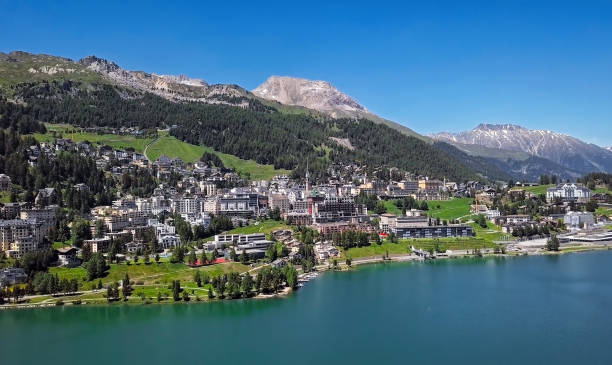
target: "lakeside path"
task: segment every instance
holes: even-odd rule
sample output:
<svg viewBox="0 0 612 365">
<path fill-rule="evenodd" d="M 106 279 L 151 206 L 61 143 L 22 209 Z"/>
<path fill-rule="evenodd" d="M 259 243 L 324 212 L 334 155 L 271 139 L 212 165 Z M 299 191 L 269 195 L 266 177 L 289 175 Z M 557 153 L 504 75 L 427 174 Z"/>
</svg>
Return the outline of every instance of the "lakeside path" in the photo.
<svg viewBox="0 0 612 365">
<path fill-rule="evenodd" d="M 545 255 L 559 255 L 582 252 L 611 250 L 612 246 L 606 245 L 593 245 L 591 246 L 576 246 L 566 247 L 562 250 L 553 252 L 545 251 L 530 251 L 518 253 L 502 254 L 485 254 L 483 258 L 502 257 L 538 256 Z M 417 261 L 422 262 L 426 261 L 424 258 L 413 254 L 408 255 L 392 255 L 388 258 L 383 260 L 381 257 L 366 257 L 352 260 L 351 266 L 381 263 Z M 56 306 L 54 300 L 61 299 L 69 299 L 75 295 L 62 296 L 52 297 L 38 303 L 25 303 L 4 305 L 0 306 L 0 310 L 7 309 L 34 308 L 51 307 Z M 460 251 L 453 251 L 453 255 L 436 257 L 436 259 L 444 259 L 468 257 L 474 257 L 467 249 Z M 292 291 L 286 288 L 282 291 L 277 293 L 267 295 L 261 294 L 257 295 L 251 298 L 264 298 L 279 297 L 287 295 Z M 329 262 L 315 266 L 315 272 L 321 273 L 334 270 Z M 104 292 L 106 289 L 94 289 L 92 290 L 85 290 L 75 293 L 76 296 L 87 294 Z M 84 304 L 88 302 L 96 304 L 105 305 L 106 303 L 97 299 L 84 298 L 80 299 Z M 343 271 L 351 269 L 346 264 L 338 262 L 338 266 L 335 270 Z M 48 296 L 48 294 L 26 296 L 25 299 L 30 299 Z M 270 264 L 266 264 L 246 271 L 250 273 Z M 208 291 L 207 289 L 201 288 L 189 288 L 189 290 Z M 309 275 L 309 273 L 300 273 L 299 279 Z M 150 277 L 158 276 L 159 274 L 143 276 Z M 162 303 L 165 304 L 173 304 L 173 302 Z M 177 271 L 190 270 L 188 269 L 182 269 Z M 69 301 L 65 304 L 74 304 Z M 132 302 L 126 304 L 137 304 Z M 142 285 L 133 285 L 137 287 Z M 208 301 L 202 301 L 203 304 Z"/>
</svg>

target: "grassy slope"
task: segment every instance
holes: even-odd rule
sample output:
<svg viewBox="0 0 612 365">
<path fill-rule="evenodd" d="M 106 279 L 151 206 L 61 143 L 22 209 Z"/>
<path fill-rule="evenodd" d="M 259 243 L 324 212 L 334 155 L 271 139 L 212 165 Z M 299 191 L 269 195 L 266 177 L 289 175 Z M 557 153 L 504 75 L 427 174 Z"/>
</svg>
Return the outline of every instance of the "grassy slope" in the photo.
<svg viewBox="0 0 612 365">
<path fill-rule="evenodd" d="M 512 190 L 523 190 L 527 192 L 530 192 L 536 195 L 545 194 L 546 194 L 546 190 L 550 187 L 552 187 L 555 185 L 537 185 L 539 186 L 523 187 L 519 187 L 511 189 Z"/>
<path fill-rule="evenodd" d="M 130 147 L 134 148 L 136 152 L 143 153 L 145 146 L 153 139 L 149 138 L 138 138 L 134 136 L 128 135 L 102 134 L 79 132 L 70 126 L 66 125 L 53 125 L 47 124 L 46 126 L 49 132 L 45 134 L 34 134 L 35 138 L 40 142 L 49 142 L 53 140 L 53 137 L 50 132 L 53 131 L 61 134 L 63 138 L 69 138 L 76 142 L 88 141 L 95 144 L 103 144 L 108 145 L 115 149 L 124 149 Z"/>
<path fill-rule="evenodd" d="M 412 245 L 418 248 L 428 250 L 435 247 L 437 242 L 442 250 L 469 250 L 496 247 L 492 242 L 478 238 L 449 238 L 440 240 L 429 239 L 401 240 L 397 243 L 384 242 L 382 245 L 372 244 L 371 246 L 356 248 L 352 248 L 342 253 L 344 257 L 358 258 L 369 257 L 376 257 L 384 255 L 388 251 L 389 255 L 398 254 L 408 254 Z"/>
<path fill-rule="evenodd" d="M 151 145 L 147 151 L 147 155 L 150 159 L 154 160 L 164 154 L 172 158 L 180 157 L 184 162 L 194 162 L 198 160 L 205 151 L 218 155 L 227 167 L 232 168 L 241 173 L 249 173 L 252 179 L 258 180 L 265 179 L 271 179 L 273 176 L 281 174 L 289 174 L 291 171 L 280 169 L 275 169 L 273 165 L 262 165 L 252 160 L 244 160 L 232 155 L 216 152 L 209 147 L 192 145 L 188 143 L 180 141 L 164 132 L 160 132 L 160 138 Z M 129 135 L 102 134 L 78 132 L 68 125 L 47 125 L 48 133 L 44 134 L 35 134 L 35 138 L 40 142 L 48 142 L 54 140 L 51 131 L 59 133 L 65 138 L 70 138 L 77 142 L 86 141 L 99 144 L 105 144 L 117 149 L 124 149 L 128 147 L 134 148 L 137 152 L 142 153 L 148 143 L 153 140 L 150 138 L 139 138 Z"/>
<path fill-rule="evenodd" d="M 445 201 L 427 201 L 428 206 L 429 208 L 428 215 L 435 218 L 439 218 L 443 220 L 457 219 L 470 214 L 470 206 L 472 203 L 473 199 L 469 198 L 458 198 Z"/>
<path fill-rule="evenodd" d="M 259 164 L 253 160 L 244 160 L 232 155 L 218 152 L 209 147 L 192 145 L 178 140 L 174 137 L 162 132 L 158 141 L 154 142 L 147 150 L 147 155 L 151 160 L 155 160 L 164 154 L 172 158 L 179 157 L 186 162 L 194 162 L 198 160 L 204 152 L 210 152 L 218 155 L 226 167 L 232 168 L 241 173 L 250 173 L 251 179 L 258 180 L 267 180 L 276 175 L 290 173 L 290 171 L 281 169 L 275 169 L 273 165 L 263 165 Z"/>
<path fill-rule="evenodd" d="M 237 272 L 245 272 L 249 267 L 238 263 L 228 263 L 206 266 L 196 269 L 191 268 L 184 264 L 163 261 L 158 264 L 154 262 L 146 265 L 141 261 L 137 264 L 126 265 L 125 263 L 119 264 L 112 264 L 107 276 L 101 279 L 104 285 L 105 284 L 122 280 L 127 272 L 132 282 L 141 281 L 148 285 L 167 285 L 173 280 L 181 280 L 181 282 L 193 281 L 193 275 L 196 270 L 207 273 L 210 276 L 214 276 L 232 271 Z M 49 270 L 53 274 L 58 274 L 60 279 L 65 278 L 69 279 L 76 278 L 82 284 L 82 288 L 86 290 L 90 289 L 92 284 L 99 281 L 86 282 L 87 274 L 86 268 L 78 267 L 74 268 L 56 267 Z"/>
</svg>

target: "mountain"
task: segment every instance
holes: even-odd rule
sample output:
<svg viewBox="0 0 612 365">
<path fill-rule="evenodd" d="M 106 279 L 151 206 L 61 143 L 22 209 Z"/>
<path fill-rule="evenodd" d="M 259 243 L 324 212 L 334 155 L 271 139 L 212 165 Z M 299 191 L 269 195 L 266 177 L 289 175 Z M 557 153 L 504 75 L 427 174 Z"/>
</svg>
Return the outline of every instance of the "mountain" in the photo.
<svg viewBox="0 0 612 365">
<path fill-rule="evenodd" d="M 203 80 L 189 78 L 183 75 L 158 75 L 141 71 L 133 71 L 125 70 L 115 63 L 95 56 L 88 56 L 76 62 L 67 58 L 41 54 L 37 55 L 20 51 L 15 51 L 7 54 L 0 52 L 0 85 L 13 86 L 22 83 L 49 81 L 75 81 L 98 85 L 105 84 L 124 87 L 133 91 L 152 93 L 168 100 L 179 101 L 193 101 L 214 104 L 225 104 L 245 107 L 254 96 L 244 89 L 236 85 L 210 85 Z"/>
<path fill-rule="evenodd" d="M 386 125 L 404 134 L 421 138 L 425 138 L 412 130 L 400 124 L 382 118 L 370 112 L 355 100 L 339 90 L 329 82 L 317 80 L 316 81 L 300 78 L 284 76 L 271 76 L 267 80 L 252 91 L 253 94 L 263 99 L 270 100 L 286 105 L 299 106 L 318 111 L 326 114 L 334 118 L 362 118 Z"/>
<path fill-rule="evenodd" d="M 612 146 L 608 147 L 606 147 L 607 150 L 611 152 L 612 152 Z"/>
<path fill-rule="evenodd" d="M 97 73 L 119 85 L 155 94 L 170 100 L 187 101 L 195 101 L 209 103 L 222 103 L 237 104 L 227 102 L 232 98 L 242 98 L 247 96 L 247 91 L 240 87 L 235 85 L 222 85 L 224 84 L 211 85 L 200 79 L 193 79 L 183 75 L 174 76 L 172 75 L 158 75 L 141 71 L 132 71 L 124 70 L 115 63 L 93 56 L 89 56 L 78 61 L 79 64 L 83 65 L 86 69 Z M 242 99 L 242 103 L 238 103 L 239 106 L 246 106 L 246 101 Z"/>
<path fill-rule="evenodd" d="M 506 156 L 510 152 L 520 152 L 546 159 L 569 171 L 570 175 L 586 173 L 596 171 L 612 171 L 612 153 L 607 150 L 596 145 L 584 142 L 574 137 L 545 130 L 532 130 L 514 124 L 481 124 L 469 131 L 457 133 L 440 133 L 429 136 L 435 140 L 449 142 L 461 149 L 472 149 L 471 153 L 478 155 L 484 155 L 474 151 L 474 146 L 484 146 L 497 151 L 498 159 L 509 159 L 520 162 L 521 158 Z M 484 152 L 490 156 L 491 150 Z M 540 159 L 539 163 L 546 163 Z"/>
<path fill-rule="evenodd" d="M 261 98 L 236 85 L 210 85 L 204 81 L 182 76 L 167 76 L 138 71 L 125 70 L 113 62 L 92 56 L 77 61 L 49 55 L 39 55 L 22 52 L 0 53 L 0 128 L 15 128 L 25 134 L 39 131 L 40 123 L 67 124 L 85 127 L 134 127 L 153 130 L 167 127 L 172 136 L 189 143 L 208 146 L 218 151 L 263 164 L 272 164 L 277 168 L 291 169 L 300 177 L 307 163 L 313 176 L 325 177 L 331 164 L 366 166 L 366 171 L 389 176 L 385 169 L 395 167 L 417 174 L 460 181 L 482 179 L 482 170 L 478 170 L 480 159 L 471 166 L 460 158 L 431 143 L 406 133 L 398 133 L 398 124 L 394 130 L 383 122 L 360 117 L 362 111 L 367 116 L 367 109 L 351 103 L 348 97 L 333 99 L 351 106 L 342 110 L 358 113 L 352 116 L 331 115 L 299 106 L 287 105 Z"/>
</svg>

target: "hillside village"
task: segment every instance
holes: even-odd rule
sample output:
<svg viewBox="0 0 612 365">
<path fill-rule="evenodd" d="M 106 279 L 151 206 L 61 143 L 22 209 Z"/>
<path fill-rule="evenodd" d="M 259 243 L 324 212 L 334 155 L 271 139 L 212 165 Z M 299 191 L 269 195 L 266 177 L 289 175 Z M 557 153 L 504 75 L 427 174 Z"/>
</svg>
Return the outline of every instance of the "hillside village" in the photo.
<svg viewBox="0 0 612 365">
<path fill-rule="evenodd" d="M 4 197 L 0 210 L 0 231 L 2 302 L 9 298 L 27 303 L 36 295 L 101 291 L 104 279 L 107 292 L 100 295 L 110 301 L 119 299 L 117 289 L 124 286 L 108 280 L 109 272 L 121 266 L 129 284 L 130 267 L 157 265 L 164 262 L 180 265 L 200 274 L 200 268 L 214 268 L 218 275 L 203 282 L 210 298 L 223 296 L 229 285 L 226 270 L 218 268 L 231 266 L 251 279 L 251 274 L 275 269 L 280 277 L 275 285 L 232 289 L 247 296 L 278 290 L 284 285 L 296 288 L 299 280 L 288 278 L 286 271 L 306 273 L 325 267 L 346 267 L 362 258 L 381 257 L 388 260 L 410 257 L 430 258 L 459 255 L 508 254 L 534 253 L 566 246 L 608 244 L 612 238 L 606 229 L 610 227 L 611 197 L 609 182 L 589 180 L 592 190 L 583 184 L 557 181 L 557 176 L 543 176 L 538 183 L 515 182 L 488 184 L 478 181 L 457 182 L 428 176 L 419 176 L 395 169 L 374 171 L 358 165 L 331 165 L 326 181 L 311 177 L 307 166 L 304 177 L 278 175 L 269 180 L 249 180 L 235 170 L 225 167 L 216 154 L 205 152 L 199 161 L 191 162 L 162 155 L 153 161 L 133 148 L 117 149 L 101 143 L 76 142 L 64 135 L 23 146 L 29 167 L 56 160 L 69 153 L 90 160 L 114 188 L 94 191 L 87 183 L 74 181 L 72 185 L 54 184 L 26 192 L 9 174 L 0 174 L 0 189 Z M 145 288 L 161 297 L 164 286 L 157 284 Z M 113 133 L 139 135 L 141 131 L 121 129 Z M 144 290 L 140 293 L 149 300 L 156 296 Z M 78 282 L 73 273 L 88 273 Z"/>
</svg>

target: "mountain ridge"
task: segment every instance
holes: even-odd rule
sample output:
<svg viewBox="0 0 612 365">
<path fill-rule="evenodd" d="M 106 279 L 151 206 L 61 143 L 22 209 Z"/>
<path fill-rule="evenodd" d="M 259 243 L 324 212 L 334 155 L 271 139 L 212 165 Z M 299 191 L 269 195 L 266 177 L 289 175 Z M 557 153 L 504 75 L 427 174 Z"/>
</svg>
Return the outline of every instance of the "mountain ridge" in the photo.
<svg viewBox="0 0 612 365">
<path fill-rule="evenodd" d="M 436 140 L 445 141 L 464 148 L 470 145 L 482 146 L 503 151 L 520 152 L 547 159 L 570 170 L 582 173 L 601 171 L 612 171 L 612 155 L 610 151 L 596 145 L 584 142 L 572 136 L 547 130 L 533 130 L 514 124 L 496 124 L 482 123 L 469 131 L 455 133 L 443 132 L 429 135 Z"/>
<path fill-rule="evenodd" d="M 362 118 L 386 125 L 406 135 L 413 136 L 429 142 L 428 138 L 399 123 L 388 120 L 373 113 L 350 96 L 336 88 L 331 82 L 320 80 L 312 80 L 289 76 L 280 76 L 272 75 L 251 92 L 261 98 L 278 102 L 285 105 L 290 105 L 303 107 L 321 112 L 335 118 Z"/>
</svg>

